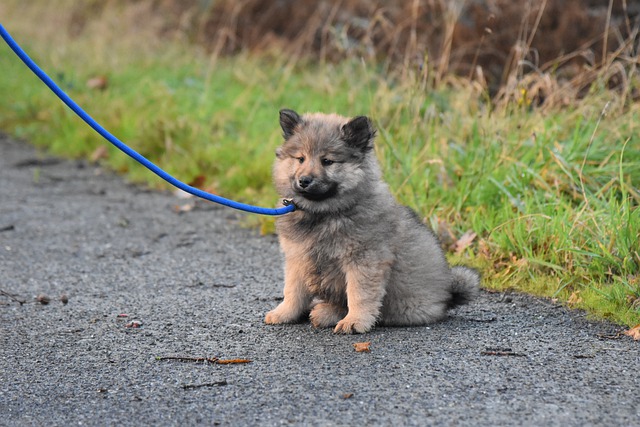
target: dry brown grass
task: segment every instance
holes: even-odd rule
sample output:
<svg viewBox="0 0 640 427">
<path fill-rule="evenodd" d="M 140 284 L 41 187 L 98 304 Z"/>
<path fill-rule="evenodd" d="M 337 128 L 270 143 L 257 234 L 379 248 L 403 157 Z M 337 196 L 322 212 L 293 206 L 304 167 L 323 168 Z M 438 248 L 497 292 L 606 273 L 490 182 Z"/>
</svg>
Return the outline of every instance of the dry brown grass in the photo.
<svg viewBox="0 0 640 427">
<path fill-rule="evenodd" d="M 401 73 L 422 74 L 423 78 L 435 86 L 453 75 L 467 78 L 484 88 L 498 104 L 515 101 L 527 105 L 565 105 L 582 96 L 596 81 L 623 93 L 626 99 L 636 99 L 639 95 L 635 86 L 629 83 L 635 78 L 639 52 L 640 3 L 627 0 L 413 0 L 404 1 L 386 0 L 144 0 L 133 3 L 122 0 L 74 2 L 68 26 L 70 35 L 79 36 L 87 25 L 106 8 L 133 9 L 128 15 L 154 29 L 159 37 L 180 37 L 205 47 L 214 57 L 241 51 L 262 52 L 284 52 L 294 60 L 303 57 L 325 62 L 357 57 L 376 62 Z"/>
</svg>

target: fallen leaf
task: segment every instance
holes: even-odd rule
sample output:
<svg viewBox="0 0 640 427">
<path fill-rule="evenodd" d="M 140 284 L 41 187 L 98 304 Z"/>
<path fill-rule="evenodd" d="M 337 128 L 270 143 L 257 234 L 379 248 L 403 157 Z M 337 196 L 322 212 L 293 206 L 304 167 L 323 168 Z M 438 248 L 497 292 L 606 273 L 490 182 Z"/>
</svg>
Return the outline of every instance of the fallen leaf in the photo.
<svg viewBox="0 0 640 427">
<path fill-rule="evenodd" d="M 454 233 L 451 229 L 446 221 L 442 220 L 438 220 L 437 229 L 437 235 L 443 249 L 448 250 L 454 249 L 457 239 Z"/>
<path fill-rule="evenodd" d="M 188 203 L 180 205 L 174 205 L 174 211 L 177 213 L 186 213 L 192 211 L 195 207 L 195 202 L 193 203 Z"/>
<path fill-rule="evenodd" d="M 470 246 L 477 236 L 476 232 L 469 230 L 462 235 L 455 243 L 455 253 L 460 254 Z"/>
<path fill-rule="evenodd" d="M 93 89 L 102 90 L 106 89 L 108 85 L 108 80 L 106 76 L 100 75 L 102 76 L 96 76 L 92 78 L 87 81 L 86 85 L 89 89 Z"/>
<path fill-rule="evenodd" d="M 205 175 L 199 174 L 201 175 L 196 176 L 192 181 L 188 183 L 190 186 L 202 189 L 206 179 Z"/>
<path fill-rule="evenodd" d="M 95 163 L 99 160 L 108 158 L 108 151 L 107 146 L 103 145 L 100 145 L 93 151 L 90 157 L 90 162 Z"/>
<path fill-rule="evenodd" d="M 478 241 L 478 250 L 479 254 L 483 256 L 484 258 L 489 259 L 491 258 L 491 250 L 486 240 L 482 239 Z"/>
<path fill-rule="evenodd" d="M 371 342 L 370 341 L 368 342 L 362 342 L 354 343 L 353 346 L 356 352 L 370 352 L 370 346 Z"/>
<path fill-rule="evenodd" d="M 624 334 L 629 336 L 633 338 L 633 339 L 637 341 L 640 340 L 640 323 L 632 328 L 624 332 Z"/>
<path fill-rule="evenodd" d="M 567 301 L 567 304 L 571 306 L 573 306 L 579 304 L 583 301 L 579 294 L 581 292 L 579 291 L 574 291 L 569 297 Z"/>
<path fill-rule="evenodd" d="M 343 399 L 349 399 L 353 397 L 354 395 L 354 393 L 344 393 L 342 396 Z"/>
</svg>

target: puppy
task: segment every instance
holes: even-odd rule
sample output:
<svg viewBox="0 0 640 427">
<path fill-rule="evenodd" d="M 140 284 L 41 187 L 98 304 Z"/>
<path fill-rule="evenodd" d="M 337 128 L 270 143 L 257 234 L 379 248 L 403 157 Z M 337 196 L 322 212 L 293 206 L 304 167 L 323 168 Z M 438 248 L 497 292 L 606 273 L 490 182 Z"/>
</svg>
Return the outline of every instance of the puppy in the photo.
<svg viewBox="0 0 640 427">
<path fill-rule="evenodd" d="M 369 118 L 361 116 L 350 119 L 334 114 L 307 114 L 300 116 L 294 110 L 280 110 L 280 122 L 285 142 L 277 149 L 273 173 L 276 189 L 286 202 L 295 203 L 296 210 L 277 219 L 276 226 L 285 261 L 284 301 L 264 317 L 267 324 L 295 323 L 308 316 L 315 327 L 333 327 L 336 334 L 365 333 L 377 324 L 391 326 L 424 325 L 444 318 L 448 309 L 469 302 L 478 293 L 480 277 L 475 270 L 464 267 L 450 267 L 435 235 L 412 210 L 397 203 L 386 184 L 381 180 L 381 171 L 374 152 L 375 130 Z"/>
</svg>

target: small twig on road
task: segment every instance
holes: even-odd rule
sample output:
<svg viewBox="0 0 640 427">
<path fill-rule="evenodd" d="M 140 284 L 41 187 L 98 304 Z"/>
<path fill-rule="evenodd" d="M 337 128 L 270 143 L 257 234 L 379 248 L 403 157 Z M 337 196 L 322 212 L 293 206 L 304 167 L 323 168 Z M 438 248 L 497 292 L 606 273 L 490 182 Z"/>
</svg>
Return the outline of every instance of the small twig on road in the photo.
<svg viewBox="0 0 640 427">
<path fill-rule="evenodd" d="M 525 355 L 523 354 L 517 353 L 513 351 L 509 348 L 504 349 L 494 348 L 487 348 L 486 350 L 481 352 L 481 355 L 488 356 L 509 356 L 522 357 Z"/>
<path fill-rule="evenodd" d="M 250 363 L 253 361 L 246 359 L 230 359 L 222 360 L 218 359 L 215 363 L 224 365 L 231 364 L 241 364 Z"/>
<path fill-rule="evenodd" d="M 484 323 L 488 323 L 497 321 L 497 317 L 491 317 L 487 318 L 465 318 L 465 320 L 472 322 Z"/>
<path fill-rule="evenodd" d="M 595 354 L 574 354 L 573 357 L 577 359 L 588 359 L 595 358 Z"/>
<path fill-rule="evenodd" d="M 221 380 L 221 381 L 199 384 L 186 384 L 182 385 L 183 390 L 188 390 L 200 388 L 209 387 L 224 386 L 228 384 L 226 380 Z"/>
<path fill-rule="evenodd" d="M 0 290 L 0 294 L 7 297 L 16 302 L 22 305 L 26 303 L 26 300 L 23 300 L 19 299 L 15 296 L 1 289 Z"/>
<path fill-rule="evenodd" d="M 621 331 L 613 335 L 609 334 L 596 334 L 596 336 L 600 339 L 612 340 L 616 340 L 620 339 L 624 336 L 624 332 Z"/>
<path fill-rule="evenodd" d="M 163 360 L 174 360 L 184 362 L 195 362 L 226 365 L 229 364 L 244 364 L 253 362 L 247 359 L 221 359 L 217 358 L 195 357 L 171 356 L 166 356 L 162 357 L 156 357 L 156 360 L 162 361 Z"/>
</svg>

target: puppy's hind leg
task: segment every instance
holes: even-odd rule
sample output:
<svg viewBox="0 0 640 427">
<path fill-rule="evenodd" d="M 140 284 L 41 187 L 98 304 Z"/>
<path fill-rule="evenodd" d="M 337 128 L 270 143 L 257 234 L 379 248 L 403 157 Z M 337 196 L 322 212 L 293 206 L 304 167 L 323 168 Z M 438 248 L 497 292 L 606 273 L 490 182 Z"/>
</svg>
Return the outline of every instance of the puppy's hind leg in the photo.
<svg viewBox="0 0 640 427">
<path fill-rule="evenodd" d="M 285 267 L 284 300 L 273 310 L 268 312 L 265 317 L 265 323 L 271 324 L 294 323 L 300 321 L 302 316 L 308 313 L 312 297 L 308 290 L 305 282 L 310 279 L 306 273 L 307 269 L 297 260 L 285 260 Z"/>
<path fill-rule="evenodd" d="M 346 307 L 327 302 L 321 301 L 316 304 L 312 309 L 310 315 L 310 320 L 314 327 L 318 328 L 335 327 L 336 325 L 347 313 Z"/>
</svg>

